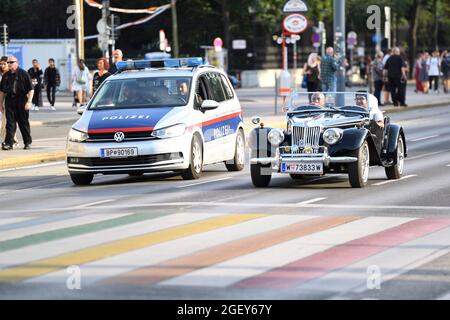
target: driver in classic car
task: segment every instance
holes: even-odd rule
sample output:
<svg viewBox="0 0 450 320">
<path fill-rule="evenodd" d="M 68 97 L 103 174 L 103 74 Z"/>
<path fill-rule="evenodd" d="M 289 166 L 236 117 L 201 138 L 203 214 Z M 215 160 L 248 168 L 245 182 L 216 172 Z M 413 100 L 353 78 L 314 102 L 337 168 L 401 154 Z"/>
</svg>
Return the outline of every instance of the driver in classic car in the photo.
<svg viewBox="0 0 450 320">
<path fill-rule="evenodd" d="M 382 113 L 378 108 L 378 103 L 377 98 L 373 96 L 364 92 L 358 93 L 355 96 L 355 101 L 357 106 L 362 107 L 366 109 L 368 109 L 370 103 L 370 117 L 377 123 L 379 127 L 384 128 L 384 117 Z M 367 98 L 367 96 L 369 98 L 369 102 Z"/>
<path fill-rule="evenodd" d="M 320 92 L 317 92 L 312 95 L 310 105 L 319 107 L 323 108 L 325 105 L 325 96 L 324 94 Z"/>
</svg>

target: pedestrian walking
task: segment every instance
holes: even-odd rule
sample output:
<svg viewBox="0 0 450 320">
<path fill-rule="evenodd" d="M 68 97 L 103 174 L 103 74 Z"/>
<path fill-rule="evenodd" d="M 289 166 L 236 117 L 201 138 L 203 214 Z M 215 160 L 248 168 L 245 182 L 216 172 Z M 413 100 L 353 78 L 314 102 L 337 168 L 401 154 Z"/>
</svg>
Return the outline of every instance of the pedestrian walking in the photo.
<svg viewBox="0 0 450 320">
<path fill-rule="evenodd" d="M 108 70 L 108 72 L 112 75 L 116 73 L 117 71 L 116 63 L 122 61 L 123 61 L 123 52 L 119 49 L 117 49 L 113 51 L 112 56 L 112 62 Z"/>
<path fill-rule="evenodd" d="M 417 59 L 414 66 L 414 70 L 416 85 L 415 91 L 416 93 L 423 92 L 424 90 L 422 83 L 420 79 L 420 74 L 422 67 L 423 57 L 423 53 L 419 53 L 417 57 Z"/>
<path fill-rule="evenodd" d="M 39 111 L 39 107 L 43 107 L 42 98 L 42 88 L 43 72 L 37 59 L 33 59 L 32 62 L 32 66 L 28 71 L 32 81 L 34 93 L 32 103 L 32 108 L 31 110 Z"/>
<path fill-rule="evenodd" d="M 394 106 L 398 106 L 400 105 L 406 107 L 405 98 L 402 94 L 401 89 L 402 82 L 407 80 L 406 71 L 407 66 L 404 61 L 400 55 L 400 50 L 397 46 L 392 50 L 392 54 L 386 62 L 384 69 L 384 74 L 388 80 L 388 84 Z"/>
<path fill-rule="evenodd" d="M 439 80 L 441 67 L 441 63 L 439 53 L 438 51 L 433 51 L 432 56 L 428 59 L 427 64 L 428 73 L 429 77 L 429 86 L 431 90 L 433 87 L 433 81 L 434 83 L 434 91 L 435 93 L 439 93 Z"/>
<path fill-rule="evenodd" d="M 49 66 L 45 69 L 44 76 L 44 86 L 46 87 L 47 97 L 51 107 L 51 110 L 56 110 L 54 106 L 55 104 L 55 97 L 57 88 L 60 86 L 61 80 L 60 74 L 58 69 L 57 69 L 55 65 L 55 61 L 52 57 L 48 61 Z"/>
<path fill-rule="evenodd" d="M 380 50 L 376 55 L 375 59 L 372 64 L 372 74 L 374 85 L 374 96 L 377 98 L 379 107 L 384 105 L 381 102 L 381 93 L 383 86 L 383 72 L 384 66 L 383 61 L 384 53 Z"/>
<path fill-rule="evenodd" d="M 32 106 L 32 100 L 34 92 L 31 77 L 27 72 L 19 67 L 19 62 L 15 56 L 9 56 L 8 61 L 9 71 L 4 74 L 0 83 L 0 112 L 6 112 L 6 135 L 4 143 L 2 145 L 3 150 L 13 150 L 13 139 L 18 125 L 21 132 L 24 143 L 24 149 L 28 151 L 32 142 L 29 119 L 29 111 Z"/>
<path fill-rule="evenodd" d="M 322 88 L 324 92 L 336 92 L 336 72 L 338 68 L 338 64 L 334 56 L 334 50 L 331 46 L 326 49 L 326 56 L 321 58 L 320 72 L 322 84 Z"/>
<path fill-rule="evenodd" d="M 421 81 L 423 90 L 424 93 L 427 94 L 429 93 L 429 79 L 427 63 L 429 58 L 429 54 L 428 52 L 424 52 L 423 55 L 423 59 L 422 59 L 420 71 L 419 76 L 419 81 Z"/>
<path fill-rule="evenodd" d="M 107 70 L 109 69 L 109 65 L 108 60 L 104 57 L 101 58 L 97 60 L 97 65 L 98 71 L 94 73 L 93 79 L 93 83 L 92 94 L 94 94 L 97 89 L 98 89 L 105 79 L 109 77 L 111 75 Z"/>
<path fill-rule="evenodd" d="M 77 98 L 81 106 L 87 104 L 87 98 L 90 86 L 89 83 L 91 79 L 90 75 L 89 70 L 85 64 L 84 59 L 80 59 L 77 66 L 74 69 L 72 75 L 72 91 L 76 92 Z M 76 108 L 76 103 L 75 106 Z"/>
<path fill-rule="evenodd" d="M 5 140 L 6 136 L 6 123 L 7 121 L 6 116 L 6 112 L 4 111 L 0 113 L 2 114 L 1 118 L 0 139 L 2 146 Z M 8 62 L 7 64 L 8 58 L 7 56 L 3 56 L 0 60 L 0 83 L 4 74 L 9 71 Z M 18 145 L 18 140 L 16 134 L 15 134 L 13 139 L 14 143 L 14 147 Z"/>
<path fill-rule="evenodd" d="M 443 86 L 445 94 L 450 92 L 450 56 L 449 51 L 445 50 L 442 55 L 441 65 L 441 69 L 443 76 Z"/>
<path fill-rule="evenodd" d="M 391 105 L 392 103 L 390 100 L 390 88 L 387 78 L 386 76 L 383 82 L 384 101 L 384 105 Z M 383 67 L 392 54 L 392 49 L 388 49 L 387 53 L 386 54 L 383 59 Z"/>
<path fill-rule="evenodd" d="M 314 92 L 321 91 L 320 72 L 320 66 L 318 62 L 318 55 L 315 53 L 311 53 L 308 58 L 307 62 L 304 66 L 303 71 L 307 76 L 307 91 L 310 92 Z"/>
</svg>

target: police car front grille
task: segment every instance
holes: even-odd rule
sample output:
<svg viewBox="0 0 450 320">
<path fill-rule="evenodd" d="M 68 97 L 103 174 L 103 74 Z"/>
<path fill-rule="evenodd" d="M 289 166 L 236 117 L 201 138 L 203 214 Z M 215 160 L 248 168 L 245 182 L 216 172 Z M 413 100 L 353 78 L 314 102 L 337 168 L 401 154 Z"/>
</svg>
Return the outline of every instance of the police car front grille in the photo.
<svg viewBox="0 0 450 320">
<path fill-rule="evenodd" d="M 164 154 L 150 155 L 146 155 L 134 157 L 124 158 L 102 158 L 98 157 L 94 158 L 68 157 L 67 162 L 69 164 L 84 165 L 82 166 L 95 167 L 123 166 L 138 165 L 146 165 L 155 163 L 163 161 L 182 159 L 182 153 L 166 153 Z"/>
<path fill-rule="evenodd" d="M 122 141 L 139 140 L 147 140 L 154 139 L 154 138 L 155 137 L 151 136 L 152 131 L 141 131 L 137 132 L 128 132 L 124 133 L 126 138 Z M 115 133 L 115 132 L 111 133 L 89 133 L 89 138 L 86 142 L 102 142 L 115 141 L 114 137 Z"/>
</svg>

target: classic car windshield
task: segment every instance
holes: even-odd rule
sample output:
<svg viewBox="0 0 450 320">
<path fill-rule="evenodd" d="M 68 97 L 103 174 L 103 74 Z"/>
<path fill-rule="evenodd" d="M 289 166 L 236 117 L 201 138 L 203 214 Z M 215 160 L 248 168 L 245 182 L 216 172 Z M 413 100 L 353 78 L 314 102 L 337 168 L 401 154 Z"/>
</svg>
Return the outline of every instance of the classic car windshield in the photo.
<svg viewBox="0 0 450 320">
<path fill-rule="evenodd" d="M 331 109 L 336 110 L 363 112 L 370 112 L 371 110 L 378 109 L 378 103 L 372 99 L 374 97 L 364 92 L 327 93 L 317 92 L 294 92 L 291 96 L 289 102 L 289 111 L 293 112 L 312 111 L 320 112 L 323 110 L 327 110 Z"/>
<path fill-rule="evenodd" d="M 184 106 L 188 103 L 191 80 L 189 77 L 151 77 L 147 78 L 124 79 L 114 80 L 110 80 L 103 84 L 89 105 L 89 109 L 94 109 L 115 108 L 119 109 L 124 108 L 147 107 L 178 106 Z"/>
</svg>

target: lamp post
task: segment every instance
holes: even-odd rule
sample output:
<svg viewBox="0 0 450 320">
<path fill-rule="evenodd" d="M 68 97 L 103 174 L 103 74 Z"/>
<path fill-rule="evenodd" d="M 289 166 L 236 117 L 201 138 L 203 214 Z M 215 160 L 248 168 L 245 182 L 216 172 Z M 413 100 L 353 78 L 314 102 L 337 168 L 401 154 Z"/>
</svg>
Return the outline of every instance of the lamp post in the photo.
<svg viewBox="0 0 450 320">
<path fill-rule="evenodd" d="M 337 87 L 336 85 L 337 92 L 345 92 L 345 71 L 344 62 L 346 49 L 345 44 L 345 36 L 346 32 L 345 27 L 345 0 L 334 0 L 333 6 L 334 10 L 334 43 L 335 47 L 336 57 L 339 61 L 339 66 L 337 72 Z M 337 97 L 345 100 L 344 95 Z M 338 100 L 338 102 L 346 102 Z"/>
</svg>

